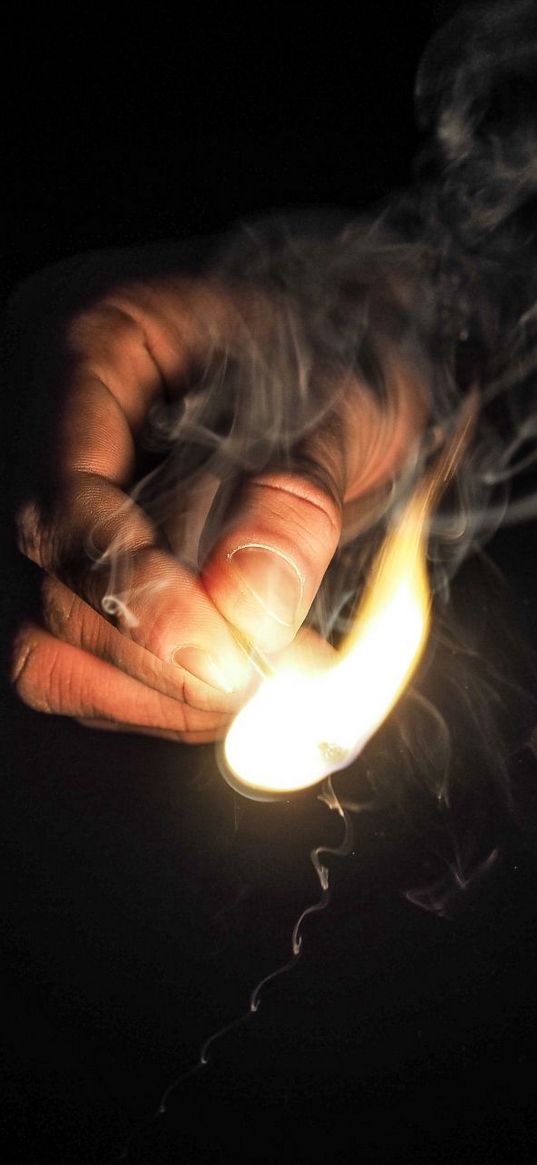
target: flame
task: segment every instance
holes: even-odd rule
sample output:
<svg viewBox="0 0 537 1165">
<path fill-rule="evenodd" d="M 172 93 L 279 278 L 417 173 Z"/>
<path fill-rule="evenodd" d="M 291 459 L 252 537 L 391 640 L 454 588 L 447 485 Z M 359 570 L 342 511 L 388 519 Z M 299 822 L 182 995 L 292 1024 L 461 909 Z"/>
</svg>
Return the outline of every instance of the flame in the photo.
<svg viewBox="0 0 537 1165">
<path fill-rule="evenodd" d="M 233 721 L 223 747 L 229 782 L 242 792 L 264 795 L 283 794 L 310 787 L 334 771 L 348 765 L 385 720 L 407 684 L 419 660 L 428 635 L 431 601 L 426 568 L 427 519 L 431 503 L 431 492 L 422 488 L 413 495 L 395 526 L 386 537 L 349 635 L 338 653 L 337 662 L 322 674 L 312 675 L 295 667 L 282 670 L 265 681 Z"/>
</svg>

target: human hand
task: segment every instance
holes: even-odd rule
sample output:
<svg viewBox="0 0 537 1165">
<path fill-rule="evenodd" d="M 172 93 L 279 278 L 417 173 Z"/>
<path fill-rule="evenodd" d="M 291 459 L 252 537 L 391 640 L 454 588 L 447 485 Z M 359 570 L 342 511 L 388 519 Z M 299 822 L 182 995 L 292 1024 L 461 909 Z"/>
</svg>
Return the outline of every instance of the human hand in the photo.
<svg viewBox="0 0 537 1165">
<path fill-rule="evenodd" d="M 246 331 L 261 330 L 259 341 L 270 352 L 271 330 L 278 308 L 268 302 L 252 308 L 252 293 L 211 280 L 173 279 L 129 284 L 109 292 L 75 316 L 65 329 L 57 372 L 62 381 L 60 401 L 45 452 L 45 472 L 32 487 L 18 514 L 19 549 L 43 570 L 41 621 L 24 622 L 16 637 L 12 678 L 19 696 L 33 708 L 75 717 L 97 727 L 143 731 L 195 743 L 220 738 L 252 683 L 251 667 L 237 643 L 237 631 L 270 655 L 288 650 L 303 622 L 340 541 L 351 504 L 390 481 L 422 429 L 426 412 L 425 395 L 410 366 L 395 352 L 385 351 L 386 408 L 360 378 L 347 376 L 335 406 L 296 444 L 290 467 L 269 466 L 242 479 L 239 497 L 198 572 L 177 559 L 173 532 L 127 495 L 136 479 L 137 451 L 148 416 L 159 401 L 178 399 L 219 343 L 231 343 L 239 352 Z M 116 577 L 111 596 L 110 568 Z"/>
</svg>

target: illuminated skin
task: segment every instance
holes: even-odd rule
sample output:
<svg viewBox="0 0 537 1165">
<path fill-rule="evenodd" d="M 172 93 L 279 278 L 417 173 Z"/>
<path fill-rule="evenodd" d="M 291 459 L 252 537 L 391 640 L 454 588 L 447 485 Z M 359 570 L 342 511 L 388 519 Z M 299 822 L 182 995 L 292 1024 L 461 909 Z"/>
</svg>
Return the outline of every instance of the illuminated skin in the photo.
<svg viewBox="0 0 537 1165">
<path fill-rule="evenodd" d="M 234 788 L 250 795 L 283 794 L 316 784 L 331 772 L 348 765 L 378 728 L 396 702 L 419 660 L 428 632 L 430 602 L 425 553 L 427 524 L 431 490 L 416 491 L 385 540 L 349 632 L 329 667 L 313 673 L 311 669 L 281 665 L 278 674 L 265 683 L 239 713 L 226 738 L 224 774 Z"/>
<path fill-rule="evenodd" d="M 294 641 L 339 542 L 348 504 L 388 481 L 399 468 L 423 426 L 427 409 L 410 371 L 394 356 L 387 359 L 388 415 L 365 386 L 356 383 L 346 396 L 345 416 L 338 416 L 337 439 L 329 421 L 300 447 L 314 471 L 311 475 L 272 473 L 247 481 L 233 522 L 212 551 L 200 578 L 179 564 L 145 513 L 126 499 L 133 481 L 137 434 L 165 386 L 169 396 L 210 349 L 215 335 L 239 337 L 249 305 L 215 283 L 177 280 L 124 286 L 73 320 L 66 333 L 69 376 L 54 439 L 54 492 L 46 502 L 37 490 L 18 516 L 20 550 L 43 569 L 42 622 L 26 622 L 17 633 L 13 658 L 13 683 L 20 697 L 33 708 L 74 717 L 95 727 L 145 732 L 196 744 L 222 738 L 251 684 L 252 670 L 231 631 L 234 626 L 269 653 L 286 651 Z M 118 543 L 128 559 L 132 598 L 127 619 L 117 612 L 114 624 L 103 613 L 105 575 L 94 570 L 86 549 L 90 542 L 101 556 Z"/>
</svg>

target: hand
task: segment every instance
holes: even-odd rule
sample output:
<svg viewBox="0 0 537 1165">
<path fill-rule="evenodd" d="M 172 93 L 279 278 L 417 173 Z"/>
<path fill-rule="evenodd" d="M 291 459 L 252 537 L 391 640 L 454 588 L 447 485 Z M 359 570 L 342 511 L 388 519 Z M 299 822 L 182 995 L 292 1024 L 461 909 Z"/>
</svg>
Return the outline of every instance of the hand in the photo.
<svg viewBox="0 0 537 1165">
<path fill-rule="evenodd" d="M 174 532 L 127 496 L 135 480 L 140 433 L 158 401 L 177 400 L 220 343 L 231 344 L 239 352 L 247 331 L 270 351 L 272 330 L 279 308 L 268 301 L 253 311 L 251 291 L 208 280 L 178 278 L 133 283 L 112 291 L 77 314 L 63 332 L 60 356 L 53 363 L 63 388 L 45 457 L 46 474 L 32 488 L 18 514 L 19 549 L 43 570 L 41 621 L 24 622 L 16 637 L 12 678 L 19 696 L 33 708 L 75 717 L 94 726 L 152 733 L 194 743 L 220 738 L 251 685 L 253 672 L 234 632 L 253 640 L 265 653 L 281 652 L 294 642 L 339 543 L 351 504 L 389 481 L 423 428 L 426 411 L 425 394 L 409 364 L 387 347 L 384 362 L 388 407 L 381 405 L 368 386 L 354 375 L 334 397 L 338 404 L 293 450 L 293 471 L 269 466 L 243 480 L 239 497 L 199 572 L 188 568 L 174 553 Z"/>
</svg>

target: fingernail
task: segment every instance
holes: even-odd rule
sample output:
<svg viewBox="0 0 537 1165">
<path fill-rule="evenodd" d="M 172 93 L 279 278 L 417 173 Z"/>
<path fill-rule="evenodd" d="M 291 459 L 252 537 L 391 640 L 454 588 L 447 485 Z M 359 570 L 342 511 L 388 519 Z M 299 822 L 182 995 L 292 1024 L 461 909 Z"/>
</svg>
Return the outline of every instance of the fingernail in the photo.
<svg viewBox="0 0 537 1165">
<path fill-rule="evenodd" d="M 173 652 L 173 662 L 189 672 L 194 676 L 213 687 L 230 695 L 235 689 L 233 684 L 220 664 L 211 654 L 200 648 L 190 645 L 182 645 Z"/>
<path fill-rule="evenodd" d="M 269 548 L 254 545 L 239 548 L 229 556 L 240 579 L 250 593 L 271 617 L 284 626 L 293 627 L 296 621 L 302 596 L 302 581 L 296 567 L 281 554 Z"/>
</svg>

